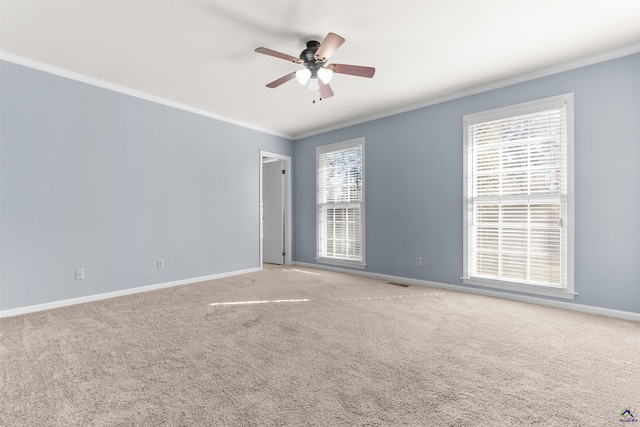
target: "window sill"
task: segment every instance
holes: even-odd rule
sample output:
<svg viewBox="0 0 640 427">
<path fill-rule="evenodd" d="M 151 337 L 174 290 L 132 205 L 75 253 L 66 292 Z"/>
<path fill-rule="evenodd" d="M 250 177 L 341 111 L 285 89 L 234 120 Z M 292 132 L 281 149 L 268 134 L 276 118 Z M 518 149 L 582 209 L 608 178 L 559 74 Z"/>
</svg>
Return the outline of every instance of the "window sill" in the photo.
<svg viewBox="0 0 640 427">
<path fill-rule="evenodd" d="M 361 269 L 365 269 L 367 265 L 363 262 L 357 261 L 344 260 L 328 258 L 316 258 L 317 263 L 322 264 L 334 265 L 337 266 L 354 268 Z"/>
<path fill-rule="evenodd" d="M 467 285 L 479 286 L 497 289 L 514 291 L 524 293 L 567 299 L 573 299 L 577 294 L 567 289 L 555 288 L 538 285 L 532 285 L 523 283 L 511 282 L 473 277 L 461 277 L 463 283 Z"/>
</svg>

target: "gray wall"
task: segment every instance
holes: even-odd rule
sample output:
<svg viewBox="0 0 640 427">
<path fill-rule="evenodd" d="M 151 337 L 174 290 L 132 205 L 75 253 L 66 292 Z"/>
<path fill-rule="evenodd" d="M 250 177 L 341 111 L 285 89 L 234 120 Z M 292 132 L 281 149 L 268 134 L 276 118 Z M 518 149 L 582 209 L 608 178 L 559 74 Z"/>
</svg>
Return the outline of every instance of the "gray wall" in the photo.
<svg viewBox="0 0 640 427">
<path fill-rule="evenodd" d="M 315 150 L 317 146 L 359 137 L 366 137 L 366 235 L 367 271 L 462 286 L 462 117 L 466 114 L 571 92 L 575 92 L 575 269 L 576 303 L 640 313 L 640 283 L 637 272 L 640 258 L 640 53 L 625 57 L 459 99 L 299 140 L 294 144 L 295 208 L 295 260 L 315 264 Z M 416 256 L 422 257 L 423 266 L 415 266 Z"/>
<path fill-rule="evenodd" d="M 259 267 L 259 166 L 261 149 L 292 156 L 292 141 L 6 62 L 0 61 L 0 310 L 9 309 L 135 287 Z M 73 271 L 80 266 L 86 268 L 86 280 L 76 282 Z M 165 259 L 165 270 L 156 269 L 156 259 Z"/>
</svg>

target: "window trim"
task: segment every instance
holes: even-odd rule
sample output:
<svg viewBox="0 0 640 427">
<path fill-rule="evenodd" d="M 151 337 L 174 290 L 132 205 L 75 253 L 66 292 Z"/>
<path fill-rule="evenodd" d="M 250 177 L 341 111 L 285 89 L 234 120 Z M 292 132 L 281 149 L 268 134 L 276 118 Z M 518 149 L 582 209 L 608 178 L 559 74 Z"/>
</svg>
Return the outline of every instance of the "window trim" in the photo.
<svg viewBox="0 0 640 427">
<path fill-rule="evenodd" d="M 364 137 L 357 138 L 316 147 L 316 168 L 315 172 L 316 178 L 316 193 L 315 197 L 316 221 L 316 255 L 315 259 L 317 263 L 346 267 L 365 269 L 367 265 L 366 262 L 366 216 L 365 212 L 366 202 L 365 141 Z M 320 219 L 319 188 L 319 181 L 318 177 L 319 167 L 320 155 L 326 153 L 351 148 L 360 145 L 362 148 L 362 156 L 361 160 L 362 168 L 362 199 L 360 208 L 361 246 L 361 261 L 321 257 L 320 254 L 320 238 L 321 228 Z"/>
<path fill-rule="evenodd" d="M 466 115 L 463 116 L 463 274 L 461 278 L 464 284 L 561 298 L 570 299 L 575 298 L 574 269 L 574 230 L 575 226 L 574 209 L 575 192 L 574 185 L 574 93 L 565 94 L 523 103 Z M 472 217 L 471 206 L 468 202 L 469 180 L 468 170 L 469 126 L 480 123 L 556 108 L 562 105 L 566 105 L 567 135 L 566 150 L 567 162 L 566 166 L 567 180 L 567 208 L 566 221 L 567 245 L 566 252 L 567 284 L 566 288 L 556 288 L 549 286 L 529 284 L 515 281 L 489 279 L 469 276 L 469 222 Z"/>
</svg>

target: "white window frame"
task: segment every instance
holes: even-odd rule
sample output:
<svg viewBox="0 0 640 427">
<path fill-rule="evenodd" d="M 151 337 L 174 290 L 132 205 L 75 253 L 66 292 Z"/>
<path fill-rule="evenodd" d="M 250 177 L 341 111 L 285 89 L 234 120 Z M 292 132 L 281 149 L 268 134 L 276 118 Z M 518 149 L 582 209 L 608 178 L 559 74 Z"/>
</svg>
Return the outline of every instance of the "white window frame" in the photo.
<svg viewBox="0 0 640 427">
<path fill-rule="evenodd" d="M 362 269 L 366 268 L 366 257 L 365 232 L 366 228 L 365 199 L 366 188 L 365 169 L 365 138 L 363 137 L 317 147 L 316 150 L 316 260 L 318 263 Z M 361 184 L 362 194 L 362 199 L 360 203 L 360 238 L 361 260 L 353 260 L 321 256 L 321 206 L 319 198 L 320 192 L 319 193 L 320 181 L 319 175 L 320 165 L 320 155 L 326 153 L 351 148 L 361 146 L 362 158 L 361 157 L 362 173 L 362 180 Z"/>
<path fill-rule="evenodd" d="M 568 299 L 573 299 L 576 294 L 574 286 L 574 98 L 573 93 L 561 95 L 529 102 L 463 116 L 463 256 L 463 274 L 462 281 L 466 284 Z M 476 124 L 558 108 L 566 105 L 566 188 L 566 211 L 563 224 L 567 234 L 565 262 L 566 268 L 566 287 L 562 288 L 526 283 L 508 280 L 499 280 L 470 276 L 470 229 L 473 218 L 472 205 L 469 195 L 470 175 L 469 171 L 471 158 L 470 152 L 469 127 Z"/>
</svg>

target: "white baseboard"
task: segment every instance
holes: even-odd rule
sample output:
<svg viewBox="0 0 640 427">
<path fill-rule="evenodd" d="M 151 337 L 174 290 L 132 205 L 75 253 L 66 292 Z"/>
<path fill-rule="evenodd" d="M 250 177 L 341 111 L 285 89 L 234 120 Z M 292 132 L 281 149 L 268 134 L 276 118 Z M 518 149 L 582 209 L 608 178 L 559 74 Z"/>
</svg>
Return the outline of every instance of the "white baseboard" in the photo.
<svg viewBox="0 0 640 427">
<path fill-rule="evenodd" d="M 404 284 L 425 286 L 493 297 L 553 307 L 588 313 L 618 318 L 640 322 L 640 313 L 617 310 L 562 301 L 551 300 L 532 296 L 518 294 L 506 293 L 484 289 L 449 284 L 375 273 L 329 266 L 300 262 L 294 262 L 295 265 L 308 268 L 327 270 L 379 279 Z"/>
<path fill-rule="evenodd" d="M 150 291 L 171 287 L 201 282 L 261 271 L 260 267 L 222 273 L 212 275 L 197 277 L 175 281 L 126 289 L 110 292 L 86 296 L 29 306 L 22 307 L 0 311 L 0 318 L 15 316 L 35 312 L 79 304 L 106 299 Z"/>
</svg>

